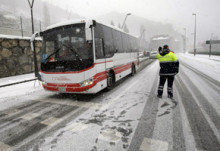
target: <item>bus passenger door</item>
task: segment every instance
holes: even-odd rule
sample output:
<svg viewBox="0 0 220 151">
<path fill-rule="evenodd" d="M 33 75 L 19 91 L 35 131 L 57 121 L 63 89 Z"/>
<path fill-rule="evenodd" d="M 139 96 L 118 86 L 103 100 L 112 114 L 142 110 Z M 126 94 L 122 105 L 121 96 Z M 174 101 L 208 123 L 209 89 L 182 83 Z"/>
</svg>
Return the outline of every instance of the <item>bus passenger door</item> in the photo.
<svg viewBox="0 0 220 151">
<path fill-rule="evenodd" d="M 95 57 L 96 69 L 97 73 L 100 73 L 106 71 L 106 62 L 104 50 L 103 43 L 103 39 L 99 38 L 95 38 Z"/>
</svg>

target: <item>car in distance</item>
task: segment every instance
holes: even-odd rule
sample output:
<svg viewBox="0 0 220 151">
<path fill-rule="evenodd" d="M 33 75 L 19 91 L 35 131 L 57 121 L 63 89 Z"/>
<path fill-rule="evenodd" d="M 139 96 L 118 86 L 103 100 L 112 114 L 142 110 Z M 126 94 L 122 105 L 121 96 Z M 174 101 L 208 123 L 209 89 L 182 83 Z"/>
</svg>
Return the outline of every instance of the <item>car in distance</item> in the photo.
<svg viewBox="0 0 220 151">
<path fill-rule="evenodd" d="M 151 51 L 150 54 L 149 58 L 152 59 L 157 59 L 157 53 L 158 55 L 157 51 Z"/>
</svg>

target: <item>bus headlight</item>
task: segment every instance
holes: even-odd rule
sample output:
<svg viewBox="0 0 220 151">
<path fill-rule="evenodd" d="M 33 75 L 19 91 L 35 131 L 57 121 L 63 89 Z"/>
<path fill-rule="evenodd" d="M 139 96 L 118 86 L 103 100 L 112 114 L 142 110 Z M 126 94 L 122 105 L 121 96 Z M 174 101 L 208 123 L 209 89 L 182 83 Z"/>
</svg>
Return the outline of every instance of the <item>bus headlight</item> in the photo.
<svg viewBox="0 0 220 151">
<path fill-rule="evenodd" d="M 80 83 L 81 87 L 88 86 L 88 85 L 92 85 L 93 83 L 93 78 L 89 78 L 91 79 L 88 79 Z"/>
<path fill-rule="evenodd" d="M 47 86 L 47 83 L 44 81 L 42 81 L 42 84 L 45 86 Z"/>
</svg>

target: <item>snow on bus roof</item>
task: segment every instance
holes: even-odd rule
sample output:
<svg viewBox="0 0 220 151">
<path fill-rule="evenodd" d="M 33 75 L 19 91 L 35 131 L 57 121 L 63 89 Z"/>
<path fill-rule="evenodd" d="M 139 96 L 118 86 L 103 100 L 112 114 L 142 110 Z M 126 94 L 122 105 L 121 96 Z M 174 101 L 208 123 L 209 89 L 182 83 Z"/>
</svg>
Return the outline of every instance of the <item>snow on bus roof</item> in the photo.
<svg viewBox="0 0 220 151">
<path fill-rule="evenodd" d="M 46 30 L 52 29 L 58 27 L 69 25 L 74 24 L 80 23 L 84 23 L 87 21 L 85 20 L 67 20 L 69 21 L 65 21 L 51 25 L 46 28 Z"/>
<path fill-rule="evenodd" d="M 85 23 L 94 19 L 83 19 L 81 20 L 73 20 L 65 21 L 51 25 L 47 27 L 45 31 L 55 28 L 68 25 L 80 23 Z M 108 25 L 106 24 L 95 20 L 96 22 L 106 26 L 114 29 L 115 30 L 119 31 L 132 36 L 138 38 L 138 36 L 135 36 L 128 33 L 126 33 L 121 29 L 111 25 Z"/>
</svg>

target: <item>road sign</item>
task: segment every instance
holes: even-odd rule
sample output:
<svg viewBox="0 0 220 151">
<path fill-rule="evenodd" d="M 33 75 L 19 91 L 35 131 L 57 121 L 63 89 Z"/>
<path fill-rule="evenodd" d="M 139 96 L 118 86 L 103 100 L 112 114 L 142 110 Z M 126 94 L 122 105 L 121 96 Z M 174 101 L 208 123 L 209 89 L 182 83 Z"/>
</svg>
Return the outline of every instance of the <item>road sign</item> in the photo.
<svg viewBox="0 0 220 151">
<path fill-rule="evenodd" d="M 220 44 L 220 40 L 211 40 L 211 44 Z M 210 44 L 210 40 L 208 40 L 207 39 L 206 44 Z"/>
</svg>

